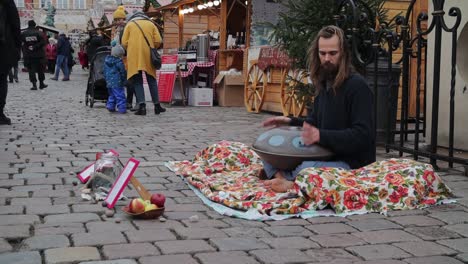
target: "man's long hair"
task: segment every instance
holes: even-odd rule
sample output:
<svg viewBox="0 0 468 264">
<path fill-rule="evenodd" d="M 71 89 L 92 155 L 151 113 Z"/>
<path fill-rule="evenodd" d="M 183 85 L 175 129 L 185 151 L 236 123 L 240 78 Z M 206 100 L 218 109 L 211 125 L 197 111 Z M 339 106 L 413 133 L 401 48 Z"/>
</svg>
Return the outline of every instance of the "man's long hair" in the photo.
<svg viewBox="0 0 468 264">
<path fill-rule="evenodd" d="M 329 25 L 324 27 L 320 30 L 309 48 L 308 53 L 308 63 L 310 71 L 310 74 L 312 81 L 316 88 L 316 95 L 323 87 L 323 82 L 325 81 L 325 77 L 321 70 L 322 70 L 321 63 L 319 56 L 319 48 L 318 46 L 320 37 L 327 39 L 332 38 L 335 34 L 339 40 L 340 55 L 340 59 L 337 66 L 338 67 L 336 75 L 333 81 L 332 88 L 335 94 L 337 90 L 349 76 L 353 69 L 350 53 L 348 48 L 343 30 L 336 26 Z"/>
</svg>

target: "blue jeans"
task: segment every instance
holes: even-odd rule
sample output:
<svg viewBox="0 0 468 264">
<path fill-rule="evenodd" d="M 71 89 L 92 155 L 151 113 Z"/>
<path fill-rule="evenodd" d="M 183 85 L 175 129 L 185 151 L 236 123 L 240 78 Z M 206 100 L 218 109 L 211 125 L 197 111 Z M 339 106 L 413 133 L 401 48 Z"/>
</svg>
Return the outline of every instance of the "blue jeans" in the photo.
<svg viewBox="0 0 468 264">
<path fill-rule="evenodd" d="M 55 74 L 54 78 L 57 79 L 58 79 L 60 71 L 60 69 L 62 69 L 64 76 L 64 78 L 69 78 L 68 59 L 68 57 L 63 55 L 59 55 L 57 56 Z"/>
<path fill-rule="evenodd" d="M 136 99 L 136 101 L 137 105 L 146 103 L 145 102 L 145 97 L 143 84 L 142 71 L 139 71 L 137 75 L 132 76 L 131 79 L 134 88 Z M 146 74 L 146 78 L 148 83 L 151 96 L 154 104 L 158 104 L 159 102 L 159 97 L 157 84 L 156 79 L 152 76 L 148 74 Z"/>
<path fill-rule="evenodd" d="M 302 170 L 306 168 L 316 167 L 317 168 L 326 167 L 341 168 L 349 170 L 350 166 L 345 162 L 341 161 L 304 161 L 304 162 L 294 169 L 295 170 L 289 171 L 281 171 L 283 175 L 286 179 L 290 181 L 294 181 L 298 173 Z M 263 160 L 264 170 L 266 174 L 266 175 L 269 179 L 273 178 L 275 174 L 280 170 L 276 168 L 275 168 L 270 164 L 264 161 Z"/>
</svg>

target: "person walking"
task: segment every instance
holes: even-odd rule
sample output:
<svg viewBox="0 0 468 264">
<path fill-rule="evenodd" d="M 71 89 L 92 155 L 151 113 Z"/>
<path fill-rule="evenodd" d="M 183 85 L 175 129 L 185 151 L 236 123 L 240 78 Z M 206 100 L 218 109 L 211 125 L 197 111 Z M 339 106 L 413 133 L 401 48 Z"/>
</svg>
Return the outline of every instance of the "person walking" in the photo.
<svg viewBox="0 0 468 264">
<path fill-rule="evenodd" d="M 62 81 L 69 81 L 69 74 L 68 61 L 70 54 L 71 50 L 71 46 L 70 43 L 63 32 L 59 36 L 57 47 L 57 57 L 55 73 L 54 77 L 50 79 L 57 81 L 59 76 L 60 71 L 61 69 L 64 75 Z"/>
<path fill-rule="evenodd" d="M 123 114 L 126 113 L 126 100 L 125 95 L 124 84 L 126 81 L 126 75 L 127 75 L 124 64 L 122 58 L 125 52 L 121 45 L 115 43 L 111 50 L 111 55 L 107 55 L 105 59 L 104 68 L 104 76 L 105 78 L 109 96 L 107 102 L 106 107 L 110 112 L 114 112 L 117 105 L 118 112 Z"/>
<path fill-rule="evenodd" d="M 0 58 L 2 58 L 2 63 L 0 63 L 0 125 L 4 125 L 6 124 L 11 125 L 11 119 L 6 116 L 4 112 L 8 88 L 7 75 L 9 71 L 16 63 L 16 66 L 20 57 L 21 42 L 20 21 L 17 9 L 14 0 L 5 0 L 0 2 Z"/>
<path fill-rule="evenodd" d="M 49 38 L 48 41 L 49 42 L 46 47 L 46 56 L 48 63 L 47 69 L 50 74 L 54 74 L 55 72 L 55 67 L 57 56 L 57 49 L 56 40 L 53 38 Z"/>
<path fill-rule="evenodd" d="M 85 50 L 84 44 L 80 44 L 80 51 L 78 52 L 78 56 L 80 64 L 82 68 L 82 70 L 89 69 L 88 55 L 87 54 Z"/>
<path fill-rule="evenodd" d="M 29 78 L 33 86 L 32 86 L 31 90 L 37 90 L 37 83 L 36 72 L 40 83 L 39 89 L 43 89 L 48 86 L 44 83 L 45 78 L 44 71 L 46 61 L 45 50 L 45 46 L 46 44 L 42 33 L 36 28 L 36 24 L 34 20 L 30 20 L 28 23 L 28 27 L 21 35 L 21 39 L 23 43 L 23 49 L 24 63 L 29 73 Z"/>
<path fill-rule="evenodd" d="M 143 84 L 143 73 L 145 73 L 154 106 L 154 112 L 157 115 L 167 110 L 160 105 L 156 77 L 156 70 L 151 62 L 150 47 L 152 48 L 159 47 L 161 43 L 161 37 L 157 28 L 149 18 L 142 12 L 138 11 L 129 17 L 127 24 L 124 29 L 121 43 L 127 52 L 127 78 L 134 86 L 138 110 L 134 113 L 137 115 L 146 115 L 146 108 Z"/>
</svg>

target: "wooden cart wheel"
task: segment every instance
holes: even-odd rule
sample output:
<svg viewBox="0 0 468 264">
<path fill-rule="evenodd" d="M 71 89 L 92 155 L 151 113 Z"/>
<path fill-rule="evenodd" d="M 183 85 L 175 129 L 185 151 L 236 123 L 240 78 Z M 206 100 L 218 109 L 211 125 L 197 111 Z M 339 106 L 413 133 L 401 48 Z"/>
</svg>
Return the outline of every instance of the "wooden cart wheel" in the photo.
<svg viewBox="0 0 468 264">
<path fill-rule="evenodd" d="M 305 104 L 298 98 L 291 87 L 293 84 L 294 80 L 302 82 L 308 82 L 308 78 L 303 74 L 303 71 L 297 70 L 285 70 L 282 76 L 281 87 L 281 104 L 284 116 L 292 116 L 297 117 L 301 116 L 304 112 L 305 108 Z"/>
<path fill-rule="evenodd" d="M 266 86 L 266 76 L 265 72 L 258 67 L 257 60 L 252 60 L 247 77 L 245 83 L 244 103 L 248 112 L 254 112 L 259 113 L 261 110 L 264 102 Z"/>
</svg>

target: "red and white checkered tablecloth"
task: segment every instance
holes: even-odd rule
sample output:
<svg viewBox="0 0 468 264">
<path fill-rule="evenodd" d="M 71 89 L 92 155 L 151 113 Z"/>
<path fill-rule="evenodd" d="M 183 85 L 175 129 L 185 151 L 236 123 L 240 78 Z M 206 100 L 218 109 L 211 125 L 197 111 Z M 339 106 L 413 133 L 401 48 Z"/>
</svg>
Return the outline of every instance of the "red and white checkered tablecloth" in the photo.
<svg viewBox="0 0 468 264">
<path fill-rule="evenodd" d="M 187 65 L 188 70 L 186 71 L 180 71 L 181 77 L 184 78 L 189 76 L 192 75 L 195 68 L 196 67 L 205 68 L 214 67 L 216 63 L 212 62 L 188 62 Z"/>
</svg>

